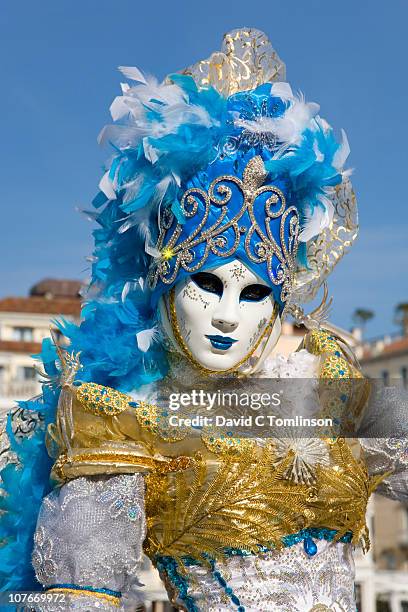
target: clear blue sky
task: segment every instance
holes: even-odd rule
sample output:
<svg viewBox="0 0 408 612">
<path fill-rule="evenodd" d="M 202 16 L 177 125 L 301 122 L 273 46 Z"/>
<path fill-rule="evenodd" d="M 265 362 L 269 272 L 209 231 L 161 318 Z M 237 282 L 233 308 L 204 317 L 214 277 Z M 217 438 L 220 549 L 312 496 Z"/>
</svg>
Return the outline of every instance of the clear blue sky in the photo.
<svg viewBox="0 0 408 612">
<path fill-rule="evenodd" d="M 45 276 L 76 278 L 86 276 L 85 256 L 91 252 L 91 225 L 74 209 L 88 206 L 96 190 L 107 151 L 99 150 L 95 139 L 101 127 L 109 121 L 108 108 L 119 87 L 118 65 L 135 65 L 160 77 L 207 56 L 219 47 L 224 31 L 248 25 L 265 30 L 287 65 L 288 80 L 310 100 L 321 103 L 321 112 L 336 128 L 345 127 L 352 147 L 351 166 L 355 168 L 354 182 L 359 201 L 361 229 L 359 241 L 334 273 L 328 286 L 335 299 L 332 321 L 349 328 L 355 307 L 371 307 L 377 315 L 367 328 L 369 336 L 392 330 L 393 307 L 399 301 L 408 301 L 407 195 L 408 97 L 407 65 L 408 61 L 408 1 L 346 0 L 239 0 L 171 1 L 155 0 L 2 0 L 0 12 L 0 59 L 2 92 L 0 102 L 1 149 L 0 182 L 1 222 L 0 295 L 23 295 L 34 282 Z"/>
</svg>

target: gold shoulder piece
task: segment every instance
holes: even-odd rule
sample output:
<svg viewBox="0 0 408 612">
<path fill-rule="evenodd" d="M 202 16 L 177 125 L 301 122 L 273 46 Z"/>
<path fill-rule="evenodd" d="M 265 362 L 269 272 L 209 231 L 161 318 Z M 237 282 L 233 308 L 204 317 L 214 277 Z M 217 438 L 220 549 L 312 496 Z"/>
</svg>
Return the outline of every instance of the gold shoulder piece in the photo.
<svg viewBox="0 0 408 612">
<path fill-rule="evenodd" d="M 363 378 L 357 361 L 351 349 L 344 340 L 329 330 L 321 329 L 316 329 L 307 333 L 301 346 L 314 355 L 326 357 L 322 361 L 320 371 L 320 376 L 327 378 Z"/>
<path fill-rule="evenodd" d="M 333 335 L 331 335 L 329 331 L 322 329 L 309 331 L 305 336 L 304 341 L 304 347 L 311 353 L 315 355 L 319 356 L 326 352 L 333 353 L 339 350 L 339 347 Z"/>
<path fill-rule="evenodd" d="M 119 414 L 134 404 L 129 396 L 112 388 L 90 382 L 79 383 L 74 384 L 76 398 L 81 406 L 85 411 L 98 416 L 105 415 L 114 416 Z"/>
<path fill-rule="evenodd" d="M 324 416 L 333 417 L 342 425 L 343 433 L 356 431 L 357 426 L 361 421 L 363 410 L 367 402 L 370 392 L 370 382 L 362 375 L 359 365 L 350 348 L 343 340 L 328 330 L 320 329 L 310 331 L 305 337 L 302 346 L 311 353 L 321 358 L 319 369 L 320 387 L 320 395 Z"/>
<path fill-rule="evenodd" d="M 100 417 L 114 417 L 120 415 L 126 411 L 133 411 L 139 425 L 142 429 L 159 438 L 166 441 L 173 442 L 184 439 L 187 435 L 187 429 L 182 427 L 176 428 L 169 426 L 167 411 L 159 406 L 142 401 L 134 401 L 131 397 L 126 394 L 109 387 L 90 382 L 89 383 L 77 381 L 74 385 L 76 399 L 84 411 Z"/>
</svg>

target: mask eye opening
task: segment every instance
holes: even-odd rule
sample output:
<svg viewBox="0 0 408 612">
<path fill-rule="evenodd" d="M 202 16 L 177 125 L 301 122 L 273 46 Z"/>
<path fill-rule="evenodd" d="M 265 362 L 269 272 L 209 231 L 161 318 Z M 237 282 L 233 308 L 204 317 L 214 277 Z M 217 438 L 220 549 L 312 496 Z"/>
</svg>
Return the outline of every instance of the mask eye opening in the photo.
<svg viewBox="0 0 408 612">
<path fill-rule="evenodd" d="M 203 290 L 221 297 L 223 293 L 223 283 L 219 277 L 214 274 L 206 272 L 201 272 L 192 275 L 191 277 L 193 281 L 199 288 Z"/>
<path fill-rule="evenodd" d="M 268 286 L 256 283 L 256 284 L 247 285 L 247 286 L 243 288 L 240 294 L 240 301 L 256 302 L 260 302 L 264 300 L 271 295 L 272 289 Z"/>
</svg>

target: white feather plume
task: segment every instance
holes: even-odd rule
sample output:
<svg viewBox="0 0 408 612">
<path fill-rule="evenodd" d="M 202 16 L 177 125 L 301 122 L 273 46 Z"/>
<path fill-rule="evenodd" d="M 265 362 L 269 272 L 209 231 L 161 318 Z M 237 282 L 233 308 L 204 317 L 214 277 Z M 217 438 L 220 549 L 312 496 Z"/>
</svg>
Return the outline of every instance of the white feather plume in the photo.
<svg viewBox="0 0 408 612">
<path fill-rule="evenodd" d="M 312 212 L 311 206 L 306 213 L 304 226 L 300 233 L 299 238 L 300 242 L 306 242 L 322 232 L 325 228 L 329 227 L 333 217 L 334 211 L 334 207 L 330 199 L 320 194 L 319 199 L 320 205 L 315 205 Z"/>
<path fill-rule="evenodd" d="M 156 148 L 152 146 L 147 137 L 146 137 L 144 138 L 143 139 L 143 146 L 144 154 L 145 158 L 153 164 L 158 160 L 159 156 Z"/>
<path fill-rule="evenodd" d="M 115 97 L 109 109 L 113 120 L 116 121 L 122 118 L 127 115 L 130 111 L 129 107 L 126 103 L 126 92 L 124 92 L 124 95 Z"/>
<path fill-rule="evenodd" d="M 151 327 L 153 328 L 142 330 L 136 334 L 136 340 L 138 348 L 143 352 L 147 352 L 154 341 L 156 341 L 159 335 L 157 327 Z"/>
<path fill-rule="evenodd" d="M 343 128 L 341 131 L 342 137 L 342 142 L 339 148 L 334 155 L 333 160 L 333 166 L 340 171 L 342 170 L 347 159 L 350 153 L 350 147 L 346 133 Z"/>
<path fill-rule="evenodd" d="M 99 144 L 112 143 L 118 148 L 122 150 L 129 147 L 135 147 L 142 141 L 146 158 L 153 164 L 158 160 L 157 152 L 148 144 L 148 139 L 160 138 L 176 132 L 182 124 L 187 123 L 199 125 L 209 128 L 219 123 L 212 118 L 206 109 L 200 106 L 190 104 L 186 92 L 176 84 L 160 83 L 152 77 L 143 80 L 135 78 L 139 72 L 136 68 L 134 73 L 128 72 L 134 69 L 126 68 L 126 76 L 133 74 L 132 80 L 138 80 L 136 85 L 126 88 L 122 87 L 122 95 L 115 98 L 111 104 L 110 111 L 114 121 L 118 121 L 126 117 L 129 121 L 125 124 L 116 124 L 105 126 L 98 137 Z M 153 110 L 159 114 L 159 119 L 153 120 L 148 110 Z"/>
<path fill-rule="evenodd" d="M 103 176 L 99 183 L 99 187 L 100 191 L 102 191 L 108 199 L 112 200 L 116 199 L 116 194 L 114 190 L 112 182 L 109 176 L 109 171 L 107 171 Z"/>
<path fill-rule="evenodd" d="M 307 103 L 301 98 L 288 97 L 291 92 L 290 87 L 287 89 L 282 87 L 282 94 L 292 101 L 290 106 L 282 116 L 276 118 L 272 117 L 260 116 L 253 120 L 248 120 L 237 118 L 234 123 L 236 127 L 242 128 L 255 133 L 267 133 L 272 134 L 282 143 L 286 146 L 296 144 L 309 123 L 317 114 L 320 107 L 314 103 Z"/>
<path fill-rule="evenodd" d="M 121 73 L 128 79 L 134 81 L 144 83 L 146 83 L 146 80 L 142 72 L 136 67 L 131 67 L 119 66 L 118 68 Z"/>
<path fill-rule="evenodd" d="M 294 99 L 293 93 L 290 84 L 286 82 L 276 82 L 272 84 L 271 94 L 286 100 Z"/>
</svg>

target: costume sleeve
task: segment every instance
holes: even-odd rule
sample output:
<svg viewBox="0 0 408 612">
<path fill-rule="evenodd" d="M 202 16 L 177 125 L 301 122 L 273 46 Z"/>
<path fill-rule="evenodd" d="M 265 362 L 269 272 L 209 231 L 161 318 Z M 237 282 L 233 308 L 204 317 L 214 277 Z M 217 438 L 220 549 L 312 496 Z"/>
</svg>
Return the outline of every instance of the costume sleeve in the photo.
<svg viewBox="0 0 408 612">
<path fill-rule="evenodd" d="M 359 435 L 364 458 L 370 475 L 387 474 L 378 488 L 377 492 L 398 501 L 408 504 L 408 391 L 393 387 L 384 388 L 378 384 L 373 384 L 371 395 L 365 410 L 364 417 L 359 430 Z"/>
<path fill-rule="evenodd" d="M 37 578 L 48 594 L 54 596 L 54 601 L 38 607 L 43 612 L 98 609 L 105 610 L 125 610 L 125 600 L 131 600 L 137 585 L 137 576 L 142 557 L 142 546 L 146 530 L 144 503 L 144 481 L 141 473 L 108 476 L 96 476 L 76 478 L 51 492 L 43 501 L 35 534 L 32 561 Z"/>
<path fill-rule="evenodd" d="M 54 481 L 62 483 L 69 479 L 85 476 L 132 473 L 143 473 L 152 469 L 161 458 L 158 453 L 156 433 L 158 429 L 157 421 L 160 421 L 159 408 L 141 401 L 136 402 L 130 397 L 116 390 L 93 383 L 81 383 L 77 386 L 63 388 L 59 399 L 56 422 L 48 427 L 47 444 L 50 456 L 57 458 L 52 471 Z"/>
</svg>

